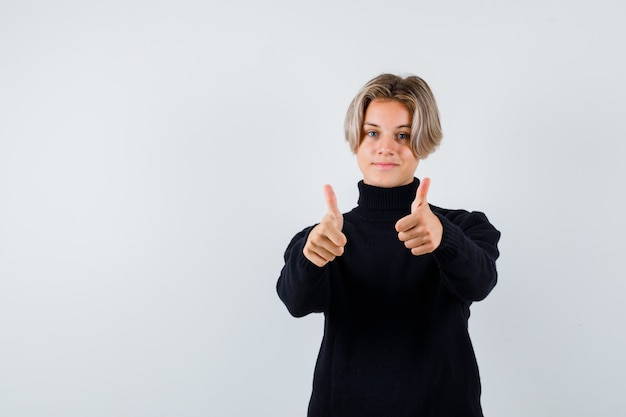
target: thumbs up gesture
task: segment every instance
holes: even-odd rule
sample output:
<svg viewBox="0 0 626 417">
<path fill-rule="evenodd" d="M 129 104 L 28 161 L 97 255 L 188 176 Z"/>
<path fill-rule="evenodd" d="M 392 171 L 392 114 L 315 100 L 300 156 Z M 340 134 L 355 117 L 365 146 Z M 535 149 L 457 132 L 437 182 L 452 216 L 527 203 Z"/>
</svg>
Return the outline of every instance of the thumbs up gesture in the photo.
<svg viewBox="0 0 626 417">
<path fill-rule="evenodd" d="M 416 193 L 416 197 L 411 206 L 411 213 L 398 221 L 395 226 L 400 241 L 404 242 L 405 246 L 411 250 L 412 254 L 417 256 L 433 252 L 441 243 L 443 231 L 443 227 L 439 219 L 431 210 L 427 200 L 427 196 L 430 185 L 430 178 L 424 178 L 420 183 Z"/>
<path fill-rule="evenodd" d="M 306 258 L 319 267 L 322 267 L 333 260 L 338 256 L 342 255 L 347 241 L 346 236 L 342 233 L 343 223 L 343 216 L 338 208 L 337 201 L 334 191 L 330 185 L 324 185 L 324 194 L 328 210 L 320 223 L 312 229 L 304 246 L 303 253 Z"/>
</svg>

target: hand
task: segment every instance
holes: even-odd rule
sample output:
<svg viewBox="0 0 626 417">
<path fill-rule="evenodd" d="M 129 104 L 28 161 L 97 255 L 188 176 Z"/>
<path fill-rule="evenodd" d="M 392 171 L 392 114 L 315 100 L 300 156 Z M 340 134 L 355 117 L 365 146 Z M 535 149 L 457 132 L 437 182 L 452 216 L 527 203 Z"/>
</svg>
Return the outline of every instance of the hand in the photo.
<svg viewBox="0 0 626 417">
<path fill-rule="evenodd" d="M 324 194 L 328 210 L 322 221 L 311 230 L 303 250 L 304 256 L 318 267 L 322 267 L 333 260 L 338 256 L 342 255 L 347 241 L 346 236 L 342 233 L 343 223 L 343 217 L 337 205 L 337 200 L 334 191 L 330 185 L 324 185 Z"/>
<path fill-rule="evenodd" d="M 427 200 L 427 195 L 430 184 L 430 178 L 424 178 L 419 185 L 416 193 L 416 197 L 411 206 L 411 214 L 404 217 L 397 222 L 395 227 L 400 241 L 404 242 L 405 246 L 411 250 L 412 254 L 417 256 L 433 252 L 441 243 L 443 231 L 443 227 L 439 219 L 431 210 Z"/>
</svg>

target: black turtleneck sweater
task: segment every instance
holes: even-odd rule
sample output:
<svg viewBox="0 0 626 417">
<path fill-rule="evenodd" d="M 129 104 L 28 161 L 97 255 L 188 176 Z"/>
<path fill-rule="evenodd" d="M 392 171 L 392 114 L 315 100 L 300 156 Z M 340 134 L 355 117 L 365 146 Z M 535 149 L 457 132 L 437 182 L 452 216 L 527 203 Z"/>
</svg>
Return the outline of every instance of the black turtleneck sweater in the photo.
<svg viewBox="0 0 626 417">
<path fill-rule="evenodd" d="M 495 261 L 499 254 L 497 247 L 500 234 L 482 213 L 430 207 L 444 225 L 441 245 L 431 254 L 414 256 L 398 238 L 394 223 L 409 213 L 419 183 L 417 179 L 410 185 L 387 189 L 358 184 L 360 195 L 357 207 L 345 214 L 343 232 L 348 239 L 344 254 L 320 269 L 303 256 L 303 248 L 312 226 L 295 235 L 285 253 L 285 263 L 277 284 L 278 294 L 293 316 L 300 317 L 313 312 L 323 312 L 325 316 L 324 335 L 316 365 L 308 417 L 428 416 L 433 417 L 482 417 L 479 373 L 468 331 L 469 308 L 472 302 L 485 298 L 496 284 Z"/>
</svg>

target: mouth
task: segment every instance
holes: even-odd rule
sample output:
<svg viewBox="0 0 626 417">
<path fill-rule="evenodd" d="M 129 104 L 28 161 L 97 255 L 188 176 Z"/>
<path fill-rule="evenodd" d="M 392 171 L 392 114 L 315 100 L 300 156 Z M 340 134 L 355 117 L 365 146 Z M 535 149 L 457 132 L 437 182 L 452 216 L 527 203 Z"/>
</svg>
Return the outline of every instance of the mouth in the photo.
<svg viewBox="0 0 626 417">
<path fill-rule="evenodd" d="M 388 170 L 394 168 L 398 166 L 398 164 L 389 162 L 376 162 L 372 164 L 377 168 L 383 170 Z"/>
</svg>

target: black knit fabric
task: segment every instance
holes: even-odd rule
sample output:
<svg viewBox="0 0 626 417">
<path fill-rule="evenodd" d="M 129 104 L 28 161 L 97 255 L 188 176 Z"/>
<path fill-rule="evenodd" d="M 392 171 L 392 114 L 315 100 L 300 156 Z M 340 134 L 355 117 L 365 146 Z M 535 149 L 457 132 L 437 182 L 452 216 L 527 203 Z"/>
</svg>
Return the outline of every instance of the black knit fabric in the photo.
<svg viewBox="0 0 626 417">
<path fill-rule="evenodd" d="M 300 317 L 313 312 L 325 314 L 324 335 L 315 369 L 313 387 L 308 416 L 313 417 L 423 416 L 436 417 L 482 417 L 480 401 L 481 388 L 478 369 L 468 330 L 471 303 L 487 296 L 496 283 L 495 261 L 499 254 L 497 247 L 500 234 L 482 213 L 430 207 L 444 225 L 441 245 L 431 254 L 414 257 L 398 238 L 394 223 L 409 213 L 419 182 L 417 178 L 412 184 L 390 189 L 372 187 L 360 182 L 358 206 L 344 216 L 344 232 L 348 241 L 343 255 L 320 269 L 304 257 L 303 248 L 312 226 L 295 235 L 285 253 L 285 263 L 277 283 L 278 294 L 293 316 Z"/>
</svg>

